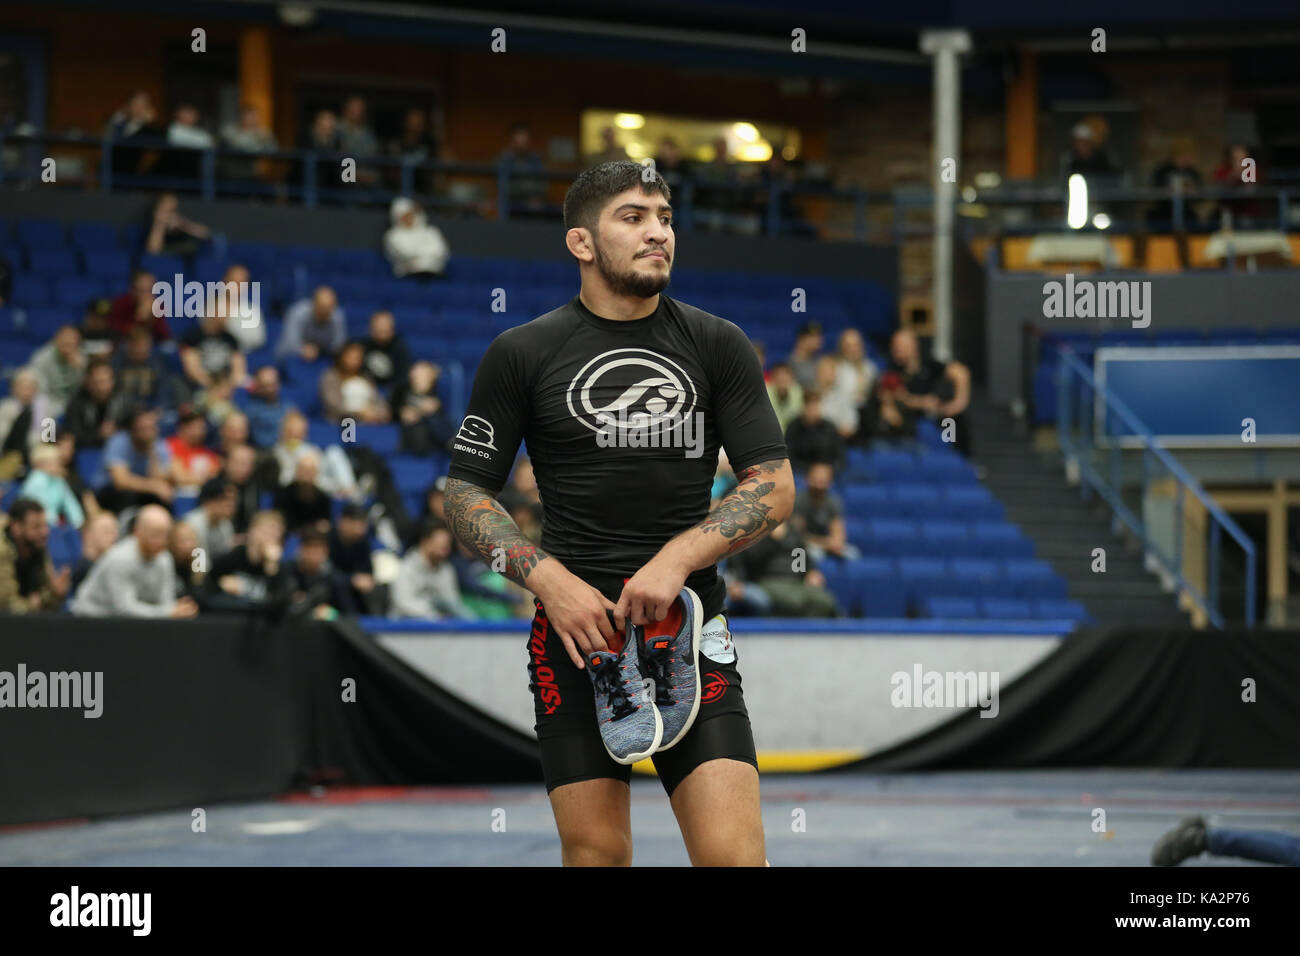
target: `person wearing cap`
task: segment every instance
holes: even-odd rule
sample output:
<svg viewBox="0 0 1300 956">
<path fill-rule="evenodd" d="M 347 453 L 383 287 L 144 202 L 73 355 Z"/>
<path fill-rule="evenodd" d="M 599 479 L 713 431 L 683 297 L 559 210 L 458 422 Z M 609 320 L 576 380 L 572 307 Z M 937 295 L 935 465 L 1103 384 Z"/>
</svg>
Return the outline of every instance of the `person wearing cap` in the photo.
<svg viewBox="0 0 1300 956">
<path fill-rule="evenodd" d="M 198 507 L 183 516 L 182 522 L 194 529 L 197 539 L 197 546 L 203 548 L 210 560 L 214 560 L 231 550 L 236 544 L 236 534 L 232 519 L 235 511 L 236 495 L 234 486 L 221 474 L 207 480 L 200 489 Z"/>
<path fill-rule="evenodd" d="M 805 390 L 815 389 L 817 385 L 817 367 L 818 359 L 824 343 L 822 328 L 819 322 L 811 321 L 804 324 L 798 329 L 794 348 L 787 360 L 798 384 Z"/>
<path fill-rule="evenodd" d="M 44 507 L 48 523 L 52 526 L 65 519 L 69 526 L 80 529 L 85 522 L 85 513 L 77 497 L 64 476 L 64 464 L 58 446 L 52 443 L 41 443 L 33 448 L 30 454 L 31 470 L 19 490 L 19 497 L 35 500 Z"/>
</svg>

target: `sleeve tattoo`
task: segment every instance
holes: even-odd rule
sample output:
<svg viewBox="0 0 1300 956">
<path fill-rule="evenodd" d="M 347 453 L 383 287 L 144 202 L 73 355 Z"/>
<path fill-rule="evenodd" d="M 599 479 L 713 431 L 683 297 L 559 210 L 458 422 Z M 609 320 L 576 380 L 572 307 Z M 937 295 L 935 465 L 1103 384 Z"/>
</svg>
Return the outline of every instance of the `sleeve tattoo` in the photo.
<svg viewBox="0 0 1300 956">
<path fill-rule="evenodd" d="M 504 575 L 523 586 L 534 568 L 549 555 L 526 537 L 500 503 L 483 488 L 459 479 L 449 478 L 446 485 L 444 505 L 449 525 L 456 538 L 477 553 L 494 569 L 499 568 L 498 555 L 505 555 Z"/>
<path fill-rule="evenodd" d="M 699 527 L 703 534 L 716 533 L 730 541 L 725 555 L 731 555 L 750 546 L 782 522 L 771 517 L 772 506 L 763 500 L 777 488 L 773 477 L 784 465 L 786 459 L 776 459 L 759 463 L 744 469 L 737 474 L 738 484 L 718 505 Z"/>
</svg>

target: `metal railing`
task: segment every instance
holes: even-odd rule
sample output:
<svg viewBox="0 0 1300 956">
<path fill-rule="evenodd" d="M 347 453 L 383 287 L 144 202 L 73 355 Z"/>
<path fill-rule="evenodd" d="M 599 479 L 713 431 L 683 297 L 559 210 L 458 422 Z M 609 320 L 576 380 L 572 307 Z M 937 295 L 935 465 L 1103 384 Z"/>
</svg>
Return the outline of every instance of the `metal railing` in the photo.
<svg viewBox="0 0 1300 956">
<path fill-rule="evenodd" d="M 1092 373 L 1069 347 L 1060 347 L 1057 377 L 1057 432 L 1068 471 L 1077 472 L 1084 499 L 1094 492 L 1112 509 L 1115 519 L 1141 540 L 1145 555 L 1152 557 L 1216 628 L 1224 628 L 1221 600 L 1221 538 L 1225 532 L 1240 546 L 1245 558 L 1244 624 L 1250 628 L 1256 622 L 1256 547 L 1242 529 L 1211 498 L 1194 477 L 1163 446 L 1120 398 L 1098 383 Z M 1123 499 L 1123 449 L 1117 441 L 1098 442 L 1096 434 L 1102 411 L 1116 417 L 1140 440 L 1142 501 L 1146 502 L 1152 483 L 1152 466 L 1158 462 L 1177 483 L 1172 549 L 1163 548 L 1143 519 Z M 1184 572 L 1186 495 L 1199 502 L 1209 519 L 1208 563 L 1205 592 L 1192 583 Z"/>
</svg>

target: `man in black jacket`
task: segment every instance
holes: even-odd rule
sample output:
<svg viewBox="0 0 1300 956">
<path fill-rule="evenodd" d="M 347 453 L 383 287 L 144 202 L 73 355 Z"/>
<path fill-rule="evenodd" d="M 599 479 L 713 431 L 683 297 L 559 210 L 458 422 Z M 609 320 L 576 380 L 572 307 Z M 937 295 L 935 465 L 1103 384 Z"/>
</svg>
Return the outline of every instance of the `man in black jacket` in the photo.
<svg viewBox="0 0 1300 956">
<path fill-rule="evenodd" d="M 246 543 L 211 562 L 210 570 L 204 582 L 200 606 L 204 612 L 240 612 L 261 614 L 273 619 L 279 618 L 288 610 L 292 596 L 292 579 L 288 568 L 282 563 L 284 527 L 283 519 L 275 511 L 260 511 L 250 521 Z"/>
</svg>

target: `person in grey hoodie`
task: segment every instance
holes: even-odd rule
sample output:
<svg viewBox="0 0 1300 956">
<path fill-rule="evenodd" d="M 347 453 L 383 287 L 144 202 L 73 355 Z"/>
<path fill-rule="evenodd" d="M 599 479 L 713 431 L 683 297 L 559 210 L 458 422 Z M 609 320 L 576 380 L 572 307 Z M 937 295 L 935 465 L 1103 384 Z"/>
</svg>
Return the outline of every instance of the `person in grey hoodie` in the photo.
<svg viewBox="0 0 1300 956">
<path fill-rule="evenodd" d="M 408 551 L 401 564 L 399 575 L 392 587 L 391 617 L 434 619 L 449 617 L 472 619 L 476 616 L 461 598 L 456 571 L 450 559 L 452 544 L 451 532 L 445 524 L 432 519 L 423 526 L 418 545 Z"/>
<path fill-rule="evenodd" d="M 145 505 L 137 514 L 131 536 L 124 538 L 106 551 L 95 564 L 77 591 L 71 606 L 72 614 L 79 616 L 152 618 L 189 618 L 197 614 L 197 605 L 190 597 L 175 598 L 173 559 L 167 548 L 172 519 L 169 513 L 159 505 Z"/>
</svg>

